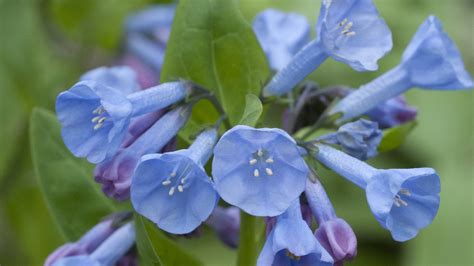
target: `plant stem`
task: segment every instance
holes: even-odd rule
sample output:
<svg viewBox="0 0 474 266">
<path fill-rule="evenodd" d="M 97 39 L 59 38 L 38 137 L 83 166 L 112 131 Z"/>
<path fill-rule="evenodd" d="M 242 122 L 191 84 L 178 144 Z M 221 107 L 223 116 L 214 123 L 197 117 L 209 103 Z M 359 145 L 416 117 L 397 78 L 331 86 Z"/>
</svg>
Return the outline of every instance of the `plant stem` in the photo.
<svg viewBox="0 0 474 266">
<path fill-rule="evenodd" d="M 238 253 L 237 266 L 249 266 L 256 265 L 257 251 L 257 246 L 258 246 L 256 234 L 256 222 L 257 218 L 246 213 L 242 211 L 240 213 L 240 222 L 241 220 L 240 229 L 239 242 Z"/>
</svg>

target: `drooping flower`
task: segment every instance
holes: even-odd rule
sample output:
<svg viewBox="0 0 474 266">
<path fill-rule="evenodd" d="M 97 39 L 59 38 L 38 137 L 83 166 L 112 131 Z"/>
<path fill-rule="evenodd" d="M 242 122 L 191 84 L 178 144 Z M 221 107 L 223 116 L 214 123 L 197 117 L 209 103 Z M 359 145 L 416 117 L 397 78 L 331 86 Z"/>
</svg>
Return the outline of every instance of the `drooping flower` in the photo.
<svg viewBox="0 0 474 266">
<path fill-rule="evenodd" d="M 57 266 L 78 266 L 89 265 L 94 266 L 109 265 L 113 265 L 117 262 L 128 252 L 135 242 L 135 231 L 133 223 L 129 223 L 116 230 L 109 236 L 98 246 L 86 253 L 75 254 L 72 256 L 66 256 L 51 262 L 50 265 Z"/>
<path fill-rule="evenodd" d="M 372 121 L 376 121 L 382 129 L 394 127 L 402 124 L 406 123 L 415 119 L 417 115 L 417 111 L 416 107 L 408 105 L 403 94 L 398 96 L 390 99 L 378 105 L 366 113 Z"/>
<path fill-rule="evenodd" d="M 309 43 L 300 50 L 284 68 L 280 70 L 264 88 L 263 93 L 267 96 L 284 94 L 290 91 L 329 57 L 346 64 L 358 71 L 374 70 L 378 68 L 377 61 L 392 48 L 391 32 L 373 4 L 371 0 L 323 0 L 317 24 L 317 38 Z"/>
<path fill-rule="evenodd" d="M 190 115 L 192 109 L 188 106 L 183 106 L 170 111 L 161 118 L 151 127 L 147 130 L 130 145 L 118 151 L 112 158 L 97 165 L 94 172 L 95 180 L 102 184 L 102 189 L 105 194 L 118 200 L 124 200 L 129 198 L 130 192 L 131 178 L 139 160 L 144 155 L 161 151 L 165 146 L 178 132 L 186 122 Z"/>
<path fill-rule="evenodd" d="M 296 199 L 284 213 L 278 217 L 276 223 L 267 238 L 264 246 L 257 260 L 257 266 L 288 265 L 332 265 L 333 261 L 331 257 L 316 239 L 307 223 L 303 219 L 301 213 L 299 199 Z"/>
<path fill-rule="evenodd" d="M 295 54 L 310 40 L 310 26 L 308 21 L 305 16 L 295 13 L 287 13 L 274 9 L 267 9 L 256 15 L 253 24 L 253 29 L 269 61 L 271 69 L 278 71 L 288 64 L 293 56 Z"/>
<path fill-rule="evenodd" d="M 100 83 L 94 80 L 85 80 L 77 83 L 69 90 L 59 94 L 56 101 L 56 111 L 62 126 L 62 137 L 69 150 L 77 157 L 86 157 L 91 163 L 98 163 L 113 156 L 122 143 L 127 131 L 131 118 L 162 109 L 163 108 L 183 99 L 191 88 L 187 82 L 171 82 L 162 84 L 155 87 L 125 95 L 117 89 Z"/>
<path fill-rule="evenodd" d="M 214 149 L 214 157 L 212 165 L 212 172 L 218 194 L 227 202 L 242 209 L 253 216 L 275 216 L 283 213 L 296 198 L 303 192 L 308 171 L 308 167 L 299 153 L 296 143 L 287 133 L 280 129 L 268 128 L 257 129 L 246 126 L 239 125 L 226 132 L 221 138 Z"/>
<path fill-rule="evenodd" d="M 356 256 L 357 250 L 357 239 L 350 225 L 344 220 L 336 216 L 334 209 L 321 183 L 316 178 L 315 182 L 308 180 L 306 185 L 305 194 L 312 212 L 316 219 L 318 224 L 318 228 L 315 232 L 315 236 L 328 253 L 332 256 L 336 264 L 351 260 Z"/>
<path fill-rule="evenodd" d="M 140 88 L 135 71 L 129 67 L 125 66 L 115 66 L 113 67 L 101 67 L 93 69 L 87 72 L 80 77 L 80 81 L 91 80 L 96 81 L 96 82 L 105 86 L 114 88 L 126 95 L 140 90 Z"/>
<path fill-rule="evenodd" d="M 227 208 L 217 206 L 209 217 L 205 223 L 215 230 L 220 240 L 227 245 L 232 248 L 236 248 L 239 242 L 240 222 L 240 210 L 237 208 L 232 206 Z"/>
<path fill-rule="evenodd" d="M 390 231 L 393 238 L 397 241 L 406 241 L 416 236 L 421 229 L 429 225 L 433 220 L 438 210 L 439 206 L 440 181 L 438 176 L 434 169 L 430 168 L 396 169 L 383 170 L 374 168 L 367 164 L 338 150 L 326 145 L 320 144 L 315 144 L 318 150 L 315 155 L 318 160 L 329 168 L 365 190 L 369 206 L 374 215 L 380 224 L 386 229 Z"/>
<path fill-rule="evenodd" d="M 161 154 L 152 154 L 143 156 L 136 169 L 132 178 L 131 195 L 132 204 L 137 212 L 156 223 L 159 228 L 174 234 L 183 234 L 191 232 L 207 219 L 216 206 L 218 195 L 211 180 L 202 167 L 208 160 L 217 139 L 217 133 L 215 128 L 202 132 L 188 149 Z"/>
<path fill-rule="evenodd" d="M 378 124 L 369 120 L 361 119 L 354 122 L 345 124 L 339 128 L 337 132 L 325 135 L 318 138 L 315 140 L 330 144 L 340 145 L 346 153 L 361 160 L 366 160 L 377 155 L 377 149 L 382 139 L 382 131 L 378 129 Z"/>
<path fill-rule="evenodd" d="M 465 69 L 460 53 L 455 44 L 443 30 L 441 23 L 436 17 L 430 16 L 421 25 L 403 54 L 401 63 L 397 66 L 369 83 L 361 86 L 359 89 L 341 100 L 329 113 L 330 116 L 342 112 L 342 117 L 338 120 L 339 122 L 356 117 L 369 111 L 378 105 L 403 93 L 413 87 L 417 87 L 425 89 L 450 90 L 473 88 L 474 84 L 469 74 Z"/>
</svg>

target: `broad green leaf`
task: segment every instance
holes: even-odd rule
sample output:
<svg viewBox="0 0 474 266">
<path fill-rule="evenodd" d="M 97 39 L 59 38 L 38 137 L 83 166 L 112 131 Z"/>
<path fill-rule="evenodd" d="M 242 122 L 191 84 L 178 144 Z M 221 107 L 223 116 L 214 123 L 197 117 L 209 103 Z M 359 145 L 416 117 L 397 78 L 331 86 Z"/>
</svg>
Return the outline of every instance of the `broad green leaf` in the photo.
<svg viewBox="0 0 474 266">
<path fill-rule="evenodd" d="M 247 96 L 246 94 L 246 100 L 244 112 L 240 121 L 238 124 L 252 126 L 252 127 L 256 126 L 257 123 L 261 115 L 263 110 L 263 106 L 260 100 L 256 95 L 252 94 L 248 94 Z"/>
<path fill-rule="evenodd" d="M 395 127 L 387 129 L 383 131 L 383 137 L 378 149 L 380 152 L 384 152 L 392 150 L 399 147 L 401 145 L 402 145 L 409 133 L 413 130 L 416 125 L 416 121 L 411 121 Z"/>
<path fill-rule="evenodd" d="M 60 134 L 60 125 L 53 113 L 42 109 L 34 109 L 31 117 L 30 126 L 31 149 L 35 171 L 37 177 L 44 196 L 52 216 L 67 240 L 76 240 L 102 218 L 115 210 L 115 208 L 111 200 L 107 199 L 93 180 L 91 165 L 87 164 L 82 160 L 74 157 L 63 144 Z"/>
<path fill-rule="evenodd" d="M 258 95 L 262 85 L 268 77 L 268 67 L 264 53 L 261 49 L 250 25 L 244 18 L 238 8 L 235 0 L 224 1 L 220 0 L 184 0 L 179 2 L 167 48 L 161 79 L 165 81 L 175 80 L 180 78 L 192 80 L 213 92 L 227 113 L 232 124 L 236 124 L 240 120 L 245 102 L 246 95 L 250 93 Z M 193 113 L 193 120 L 197 112 L 204 116 L 208 116 L 209 109 L 202 109 Z"/>
<path fill-rule="evenodd" d="M 135 217 L 135 221 L 137 240 L 137 246 L 140 257 L 140 260 L 143 265 L 159 265 L 163 266 L 184 265 L 188 266 L 205 265 L 182 248 L 175 242 L 169 238 L 151 222 L 145 218 L 137 214 Z"/>
</svg>

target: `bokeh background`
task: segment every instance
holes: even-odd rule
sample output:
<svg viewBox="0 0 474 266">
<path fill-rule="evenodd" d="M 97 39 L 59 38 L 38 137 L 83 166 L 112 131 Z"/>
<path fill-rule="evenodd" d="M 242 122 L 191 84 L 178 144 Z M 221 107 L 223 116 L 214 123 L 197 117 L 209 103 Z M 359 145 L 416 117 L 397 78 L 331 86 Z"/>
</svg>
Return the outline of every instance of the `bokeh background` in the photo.
<svg viewBox="0 0 474 266">
<path fill-rule="evenodd" d="M 41 265 L 48 254 L 64 241 L 49 214 L 35 177 L 31 160 L 28 133 L 29 116 L 33 107 L 38 106 L 53 110 L 55 98 L 58 92 L 69 88 L 85 70 L 98 66 L 113 64 L 120 52 L 123 20 L 128 14 L 155 2 L 151 0 L 44 0 L 0 0 L 0 265 Z M 473 91 L 443 92 L 414 89 L 407 94 L 409 103 L 419 108 L 418 125 L 400 149 L 383 155 L 372 163 L 381 167 L 414 167 L 429 166 L 437 169 L 441 177 L 442 186 L 440 211 L 432 225 L 421 232 L 417 238 L 406 243 L 396 243 L 378 224 L 369 211 L 363 191 L 332 174 L 323 175 L 322 179 L 339 215 L 347 220 L 353 227 L 359 239 L 359 255 L 351 265 L 474 265 L 474 231 L 473 214 L 474 172 Z M 372 73 L 356 73 L 347 66 L 329 60 L 311 76 L 321 85 L 342 84 L 357 87 L 396 65 L 405 47 L 421 22 L 430 14 L 436 14 L 443 22 L 446 30 L 458 45 L 463 55 L 468 71 L 474 75 L 474 1 L 467 0 L 373 0 L 393 32 L 394 47 L 391 53 L 381 60 L 379 71 Z M 314 23 L 317 17 L 320 1 L 308 0 L 240 0 L 239 5 L 243 14 L 250 22 L 257 12 L 269 6 L 303 13 Z M 202 246 L 217 245 L 210 237 L 203 237 L 193 249 L 213 258 L 215 265 L 222 265 L 220 261 L 230 261 L 235 255 L 232 251 L 220 246 L 212 253 Z"/>
</svg>

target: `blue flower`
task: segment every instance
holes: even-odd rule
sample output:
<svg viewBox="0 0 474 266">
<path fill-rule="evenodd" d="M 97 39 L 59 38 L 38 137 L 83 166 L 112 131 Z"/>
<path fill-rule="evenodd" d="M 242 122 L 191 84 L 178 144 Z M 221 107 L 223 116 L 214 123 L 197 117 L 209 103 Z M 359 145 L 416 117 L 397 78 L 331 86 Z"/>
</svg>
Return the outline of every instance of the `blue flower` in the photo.
<svg viewBox="0 0 474 266">
<path fill-rule="evenodd" d="M 217 206 L 212 213 L 206 223 L 208 225 L 215 230 L 220 240 L 228 246 L 232 248 L 236 248 L 239 242 L 240 222 L 240 210 L 237 208 L 232 206 L 227 208 Z"/>
<path fill-rule="evenodd" d="M 171 26 L 174 16 L 176 5 L 174 4 L 158 4 L 150 6 L 143 10 L 137 12 L 127 17 L 125 24 L 125 28 L 128 32 L 132 32 L 149 33 L 154 31 L 158 28 L 163 27 L 168 28 Z"/>
<path fill-rule="evenodd" d="M 117 89 L 100 83 L 94 80 L 85 80 L 77 83 L 69 90 L 59 94 L 56 101 L 56 111 L 62 126 L 62 137 L 69 150 L 77 157 L 86 157 L 91 163 L 99 163 L 114 155 L 120 146 L 127 132 L 131 118 L 161 109 L 183 99 L 189 91 L 189 85 L 185 82 L 175 82 L 165 83 L 143 91 L 136 92 L 126 95 Z"/>
<path fill-rule="evenodd" d="M 300 154 L 294 140 L 283 130 L 266 128 L 258 129 L 239 125 L 226 132 L 219 141 L 214 150 L 214 157 L 212 165 L 212 172 L 218 193 L 225 201 L 242 209 L 249 214 L 257 216 L 275 216 L 284 212 L 289 206 L 303 191 L 308 173 L 308 168 Z"/>
<path fill-rule="evenodd" d="M 310 26 L 305 16 L 295 13 L 287 13 L 274 9 L 266 9 L 256 16 L 253 23 L 253 29 L 268 59 L 271 68 L 278 71 L 288 64 L 293 56 L 309 41 L 310 35 Z"/>
<path fill-rule="evenodd" d="M 97 165 L 94 172 L 95 180 L 102 184 L 102 189 L 109 197 L 113 197 L 119 200 L 124 200 L 129 198 L 131 181 L 133 173 L 136 167 L 138 162 L 143 155 L 159 152 L 178 132 L 188 119 L 190 115 L 191 109 L 188 105 L 172 110 L 166 114 L 140 136 L 129 146 L 118 151 L 111 159 L 104 161 Z"/>
<path fill-rule="evenodd" d="M 78 266 L 89 265 L 94 266 L 109 265 L 113 265 L 122 258 L 133 245 L 135 242 L 135 231 L 133 223 L 129 223 L 116 230 L 112 235 L 111 235 L 99 246 L 92 252 L 87 255 L 80 255 L 62 258 L 51 264 L 54 266 Z"/>
<path fill-rule="evenodd" d="M 289 92 L 308 75 L 315 70 L 329 57 L 349 65 L 357 71 L 374 70 L 378 68 L 377 61 L 392 49 L 392 39 L 390 30 L 376 9 L 371 0 L 323 0 L 317 25 L 317 38 L 306 45 L 295 55 L 289 63 L 274 76 L 264 89 L 263 93 L 268 96 L 275 95 L 281 95 Z"/>
<path fill-rule="evenodd" d="M 174 234 L 183 234 L 191 232 L 207 219 L 215 207 L 218 199 L 218 195 L 213 184 L 203 168 L 212 153 L 212 149 L 217 139 L 217 133 L 215 129 L 203 131 L 188 149 L 162 154 L 152 154 L 143 156 L 132 177 L 131 200 L 136 211 L 158 225 L 161 229 Z"/>
<path fill-rule="evenodd" d="M 291 205 L 288 210 L 278 217 L 275 225 L 270 233 L 267 237 L 265 244 L 257 260 L 257 266 L 302 265 L 332 265 L 333 261 L 329 254 L 321 246 L 313 234 L 307 223 L 303 220 L 300 208 L 299 199 L 296 199 Z"/>
<path fill-rule="evenodd" d="M 160 72 L 164 61 L 165 49 L 158 43 L 154 42 L 141 34 L 136 33 L 128 35 L 126 42 L 127 50 L 132 54 L 138 57 L 142 61 L 148 65 L 154 69 L 152 70 Z"/>
<path fill-rule="evenodd" d="M 430 168 L 399 169 L 379 170 L 361 161 L 331 147 L 317 143 L 318 150 L 316 154 L 316 158 L 325 165 L 337 173 L 366 190 L 366 194 L 369 206 L 374 215 L 380 224 L 386 229 L 390 231 L 393 238 L 398 241 L 406 241 L 413 238 L 418 234 L 419 230 L 429 225 L 433 220 L 438 210 L 439 206 L 440 181 L 438 176 L 434 169 Z"/>
<path fill-rule="evenodd" d="M 337 217 L 333 207 L 321 183 L 316 178 L 315 182 L 309 181 L 308 179 L 305 194 L 309 205 L 317 221 L 318 225 L 315 235 L 319 242 L 332 257 L 335 263 L 342 263 L 345 261 L 351 260 L 356 256 L 357 250 L 357 239 L 350 225 L 344 220 Z"/>
<path fill-rule="evenodd" d="M 370 111 L 366 113 L 371 120 L 375 121 L 379 124 L 380 128 L 389 128 L 397 126 L 406 123 L 415 119 L 417 115 L 417 110 L 415 107 L 408 105 L 403 94 L 396 97 L 390 99 L 378 105 Z"/>
<path fill-rule="evenodd" d="M 337 121 L 340 122 L 356 117 L 365 113 L 384 102 L 403 93 L 413 87 L 417 87 L 425 89 L 450 90 L 472 88 L 473 84 L 472 78 L 466 71 L 459 51 L 453 42 L 443 30 L 440 22 L 435 16 L 429 16 L 420 27 L 406 49 L 402 57 L 402 62 L 397 66 L 369 83 L 362 86 L 356 91 L 343 98 L 328 114 L 333 115 L 338 113 L 342 113 L 342 117 Z"/>
<path fill-rule="evenodd" d="M 366 160 L 377 155 L 377 149 L 382 139 L 382 131 L 378 129 L 378 124 L 369 120 L 361 119 L 354 122 L 348 123 L 340 127 L 336 133 L 329 134 L 318 138 L 315 140 L 324 142 L 324 143 L 340 145 L 346 153 L 361 160 Z"/>
<path fill-rule="evenodd" d="M 139 87 L 137 76 L 134 70 L 129 67 L 125 66 L 115 66 L 113 67 L 100 67 L 89 71 L 82 75 L 80 78 L 81 81 L 89 80 L 93 80 L 102 85 L 109 87 L 114 88 L 119 91 L 126 95 L 136 91 L 140 90 L 140 85 Z"/>
</svg>

